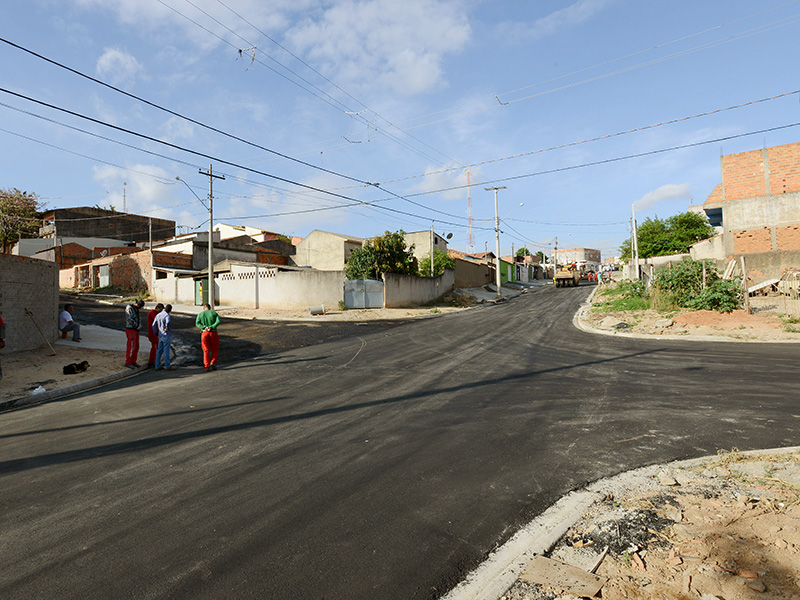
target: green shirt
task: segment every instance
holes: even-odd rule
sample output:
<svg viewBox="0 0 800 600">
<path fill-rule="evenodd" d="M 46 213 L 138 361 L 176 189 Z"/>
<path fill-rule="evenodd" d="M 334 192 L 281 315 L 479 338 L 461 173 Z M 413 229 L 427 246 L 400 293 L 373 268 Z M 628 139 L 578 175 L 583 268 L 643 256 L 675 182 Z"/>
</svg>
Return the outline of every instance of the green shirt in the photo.
<svg viewBox="0 0 800 600">
<path fill-rule="evenodd" d="M 216 330 L 220 323 L 220 317 L 214 310 L 204 310 L 197 315 L 196 322 L 196 327 L 202 330 L 209 328 L 211 332 Z"/>
</svg>

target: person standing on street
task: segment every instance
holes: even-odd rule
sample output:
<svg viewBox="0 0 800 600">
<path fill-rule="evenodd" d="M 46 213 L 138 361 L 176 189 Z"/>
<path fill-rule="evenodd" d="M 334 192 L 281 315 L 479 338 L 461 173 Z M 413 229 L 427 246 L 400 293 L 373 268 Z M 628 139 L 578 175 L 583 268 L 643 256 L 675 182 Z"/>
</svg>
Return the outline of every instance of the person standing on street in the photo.
<svg viewBox="0 0 800 600">
<path fill-rule="evenodd" d="M 148 314 L 148 323 L 147 328 L 148 338 L 151 344 L 151 346 L 148 363 L 148 368 L 154 368 L 158 345 L 159 338 L 157 333 L 153 329 L 153 323 L 156 316 L 163 310 L 164 306 L 162 303 L 158 303 Z"/>
<path fill-rule="evenodd" d="M 196 327 L 201 330 L 201 344 L 203 351 L 204 366 L 206 372 L 217 369 L 217 362 L 219 343 L 218 335 L 216 330 L 220 323 L 220 319 L 219 314 L 212 310 L 209 304 L 203 304 L 204 310 L 197 315 L 196 322 Z"/>
<path fill-rule="evenodd" d="M 140 309 L 145 305 L 144 301 L 140 299 L 128 305 L 125 310 L 127 346 L 125 366 L 129 368 L 138 368 L 139 366 L 137 362 L 140 342 L 139 335 L 139 331 L 141 323 L 140 314 Z"/>
<path fill-rule="evenodd" d="M 81 339 L 80 332 L 80 325 L 74 322 L 72 316 L 73 304 L 65 304 L 62 312 L 60 313 L 58 327 L 62 334 L 62 338 L 66 338 L 69 331 L 73 331 L 73 341 L 78 343 Z"/>
<path fill-rule="evenodd" d="M 153 322 L 152 330 L 158 334 L 158 346 L 155 361 L 155 370 L 173 370 L 176 368 L 170 364 L 171 342 L 171 318 L 170 314 L 172 309 L 172 304 L 167 304 L 162 311 L 157 314 Z M 163 368 L 161 365 L 163 355 Z"/>
</svg>

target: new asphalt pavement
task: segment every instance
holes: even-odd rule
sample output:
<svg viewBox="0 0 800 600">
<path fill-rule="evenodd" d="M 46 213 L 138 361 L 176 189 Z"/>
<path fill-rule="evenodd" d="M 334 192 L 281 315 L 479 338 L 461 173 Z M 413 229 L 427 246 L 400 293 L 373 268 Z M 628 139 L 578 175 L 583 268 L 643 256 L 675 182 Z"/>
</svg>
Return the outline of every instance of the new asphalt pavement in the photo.
<svg viewBox="0 0 800 600">
<path fill-rule="evenodd" d="M 742 344 L 618 338 L 585 333 L 572 326 L 573 314 L 593 289 L 547 286 L 503 303 L 283 352 L 259 353 L 209 374 L 188 367 L 168 374 L 147 373 L 69 398 L 0 415 L 0 557 L 0 596 L 10 598 L 117 598 L 424 599 L 441 597 L 519 528 L 565 494 L 592 481 L 641 466 L 711 454 L 722 448 L 750 449 L 798 445 L 797 371 L 800 349 L 797 345 Z"/>
</svg>

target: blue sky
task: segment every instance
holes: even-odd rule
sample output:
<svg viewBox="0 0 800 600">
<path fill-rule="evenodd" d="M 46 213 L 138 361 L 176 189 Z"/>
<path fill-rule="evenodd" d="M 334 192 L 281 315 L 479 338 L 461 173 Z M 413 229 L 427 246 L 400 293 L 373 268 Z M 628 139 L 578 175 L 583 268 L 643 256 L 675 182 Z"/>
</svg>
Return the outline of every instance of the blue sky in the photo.
<svg viewBox="0 0 800 600">
<path fill-rule="evenodd" d="M 38 193 L 49 208 L 87 205 L 112 206 L 132 212 L 174 219 L 184 230 L 207 229 L 207 211 L 194 194 L 205 200 L 209 181 L 197 171 L 210 167 L 227 178 L 214 183 L 214 221 L 249 225 L 300 237 L 317 228 L 366 238 L 394 230 L 452 232 L 451 247 L 469 251 L 468 202 L 472 208 L 472 249 L 494 249 L 494 196 L 486 187 L 505 186 L 499 193 L 502 254 L 522 246 L 547 251 L 557 236 L 559 247 L 592 247 L 611 257 L 626 237 L 633 203 L 639 218 L 666 217 L 703 202 L 719 180 L 720 155 L 800 141 L 800 101 L 796 41 L 800 36 L 800 0 L 561 0 L 5 0 L 0 49 L 0 186 Z M 64 67 L 111 85 L 135 98 L 94 82 Z"/>
</svg>

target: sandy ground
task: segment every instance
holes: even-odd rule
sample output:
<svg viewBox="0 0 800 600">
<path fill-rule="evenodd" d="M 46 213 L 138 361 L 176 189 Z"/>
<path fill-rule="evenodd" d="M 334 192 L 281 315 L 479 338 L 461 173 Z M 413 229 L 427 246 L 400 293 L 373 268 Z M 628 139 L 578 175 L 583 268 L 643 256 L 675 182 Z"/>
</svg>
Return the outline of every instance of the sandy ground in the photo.
<svg viewBox="0 0 800 600">
<path fill-rule="evenodd" d="M 124 370 L 125 355 L 124 348 L 120 352 L 85 348 L 76 342 L 75 347 L 55 345 L 56 354 L 52 355 L 47 348 L 0 357 L 4 376 L 0 383 L 0 401 L 21 398 L 29 395 L 39 388 L 45 388 L 39 391 L 48 391 L 66 387 L 105 376 Z M 69 375 L 63 375 L 63 367 L 69 364 L 82 362 L 87 360 L 90 365 L 86 372 Z M 140 354 L 140 363 L 147 363 L 147 354 Z"/>
<path fill-rule="evenodd" d="M 789 341 L 800 342 L 800 329 L 797 325 L 785 324 L 778 314 L 770 313 L 749 314 L 743 310 L 735 310 L 729 313 L 721 313 L 714 311 L 693 311 L 683 310 L 664 313 L 652 310 L 608 312 L 597 311 L 596 302 L 604 300 L 596 293 L 593 306 L 583 313 L 584 322 L 597 329 L 627 333 L 663 336 L 682 336 L 692 338 L 710 337 L 730 341 L 785 342 Z"/>
<path fill-rule="evenodd" d="M 653 598 L 669 600 L 750 600 L 760 598 L 800 600 L 800 454 L 743 455 L 733 450 L 706 464 L 690 469 L 663 471 L 648 489 L 633 491 L 620 498 L 609 497 L 592 507 L 562 538 L 550 554 L 550 558 L 590 571 L 599 562 L 596 574 L 606 579 L 599 594 L 604 600 L 619 600 Z M 501 597 L 505 600 L 571 600 L 579 597 L 559 587 L 519 581 Z"/>
<path fill-rule="evenodd" d="M 421 318 L 439 314 L 457 312 L 465 308 L 460 306 L 439 306 L 433 307 L 398 308 L 334 310 L 326 309 L 325 314 L 311 315 L 309 310 L 287 310 L 265 309 L 230 308 L 221 307 L 216 309 L 221 318 L 259 319 L 266 320 L 322 321 L 361 321 Z"/>
</svg>

